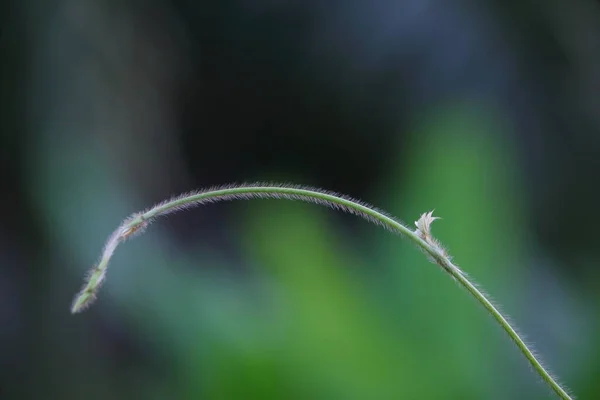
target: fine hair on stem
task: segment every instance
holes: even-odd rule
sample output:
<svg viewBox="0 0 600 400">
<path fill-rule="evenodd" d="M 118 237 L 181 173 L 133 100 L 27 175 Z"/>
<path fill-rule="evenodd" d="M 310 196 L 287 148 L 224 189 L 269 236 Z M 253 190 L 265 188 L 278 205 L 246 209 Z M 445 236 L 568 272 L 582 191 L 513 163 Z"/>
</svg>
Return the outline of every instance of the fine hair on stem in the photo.
<svg viewBox="0 0 600 400">
<path fill-rule="evenodd" d="M 101 286 L 105 279 L 109 261 L 120 243 L 144 231 L 152 221 L 161 216 L 213 202 L 267 198 L 297 200 L 318 204 L 356 215 L 405 237 L 425 253 L 426 257 L 447 273 L 475 299 L 496 321 L 508 335 L 536 372 L 558 397 L 564 400 L 573 399 L 541 363 L 507 319 L 478 287 L 471 278 L 455 265 L 441 244 L 431 235 L 431 224 L 439 217 L 434 217 L 432 212 L 423 213 L 415 223 L 416 229 L 411 229 L 393 216 L 366 203 L 341 194 L 312 187 L 284 184 L 262 183 L 227 185 L 181 194 L 127 218 L 109 237 L 105 245 L 99 261 L 89 272 L 84 285 L 73 301 L 71 308 L 72 313 L 81 312 L 93 303 Z"/>
</svg>

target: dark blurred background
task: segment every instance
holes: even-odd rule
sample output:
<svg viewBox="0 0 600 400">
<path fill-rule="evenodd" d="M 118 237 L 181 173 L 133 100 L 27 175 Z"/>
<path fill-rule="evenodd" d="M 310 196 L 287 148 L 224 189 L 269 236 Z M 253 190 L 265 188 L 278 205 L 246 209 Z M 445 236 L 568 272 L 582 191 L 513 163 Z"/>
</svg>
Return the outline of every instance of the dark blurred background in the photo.
<svg viewBox="0 0 600 400">
<path fill-rule="evenodd" d="M 233 182 L 274 181 L 318 186 L 361 198 L 412 224 L 421 213 L 435 208 L 434 234 L 449 248 L 457 263 L 494 297 L 553 371 L 581 399 L 600 399 L 600 242 L 598 233 L 600 188 L 600 2 L 588 0 L 411 0 L 403 1 L 231 0 L 211 1 L 17 0 L 0 5 L 0 141 L 2 196 L 0 211 L 0 399 L 554 399 L 509 339 L 486 312 L 406 241 L 354 217 L 298 202 L 259 200 L 211 205 L 158 220 L 145 235 L 119 248 L 97 302 L 86 312 L 72 317 L 69 304 L 100 252 L 106 236 L 129 214 L 182 191 Z"/>
</svg>

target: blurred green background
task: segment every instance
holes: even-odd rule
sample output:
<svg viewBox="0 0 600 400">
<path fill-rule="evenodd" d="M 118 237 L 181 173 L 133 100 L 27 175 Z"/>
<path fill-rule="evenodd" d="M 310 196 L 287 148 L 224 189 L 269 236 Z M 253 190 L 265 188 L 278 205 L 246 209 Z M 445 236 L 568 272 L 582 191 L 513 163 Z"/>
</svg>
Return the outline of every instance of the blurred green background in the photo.
<svg viewBox="0 0 600 400">
<path fill-rule="evenodd" d="M 600 165 L 600 5 L 592 0 L 508 1 L 275 1 L 259 0 L 188 1 L 33 0 L 4 2 L 0 9 L 0 109 L 2 206 L 0 210 L 0 398 L 5 399 L 544 399 L 554 398 L 494 320 L 448 277 L 405 240 L 355 217 L 300 202 L 258 200 L 211 205 L 158 220 L 146 234 L 118 248 L 97 302 L 82 315 L 69 315 L 70 302 L 99 254 L 106 237 L 125 216 L 179 192 L 232 182 L 277 181 L 322 187 L 366 200 L 412 225 L 421 213 L 434 209 L 442 219 L 433 225 L 433 233 L 446 245 L 457 263 L 498 302 L 553 372 L 581 399 L 600 399 L 600 290 L 598 216 Z"/>
</svg>

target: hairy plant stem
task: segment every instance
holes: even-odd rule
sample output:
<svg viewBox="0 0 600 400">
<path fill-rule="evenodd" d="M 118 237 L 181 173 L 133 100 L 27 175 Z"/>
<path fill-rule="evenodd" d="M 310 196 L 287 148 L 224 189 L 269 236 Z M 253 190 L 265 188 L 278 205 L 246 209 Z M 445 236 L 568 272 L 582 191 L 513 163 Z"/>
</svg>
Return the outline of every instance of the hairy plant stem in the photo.
<svg viewBox="0 0 600 400">
<path fill-rule="evenodd" d="M 509 336 L 527 359 L 533 368 L 558 396 L 564 400 L 573 400 L 570 396 L 543 366 L 509 322 L 477 286 L 452 261 L 441 245 L 430 234 L 430 225 L 436 219 L 431 212 L 423 214 L 416 223 L 417 229 L 413 231 L 392 216 L 370 205 L 347 196 L 319 189 L 299 186 L 257 183 L 250 184 L 225 186 L 184 194 L 163 202 L 143 212 L 132 215 L 109 237 L 99 263 L 90 271 L 86 283 L 76 297 L 71 308 L 72 313 L 80 312 L 93 302 L 105 276 L 109 261 L 119 243 L 144 230 L 152 220 L 160 216 L 208 203 L 239 199 L 262 198 L 281 198 L 305 201 L 324 205 L 360 216 L 374 223 L 405 236 L 424 252 L 430 259 L 445 271 L 474 297 L 492 316 Z"/>
</svg>

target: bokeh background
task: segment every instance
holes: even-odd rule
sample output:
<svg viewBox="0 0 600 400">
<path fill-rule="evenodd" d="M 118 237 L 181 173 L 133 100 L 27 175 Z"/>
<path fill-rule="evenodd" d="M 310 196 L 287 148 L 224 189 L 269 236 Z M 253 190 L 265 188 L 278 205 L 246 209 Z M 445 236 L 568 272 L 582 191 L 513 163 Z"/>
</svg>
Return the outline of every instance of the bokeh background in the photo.
<svg viewBox="0 0 600 400">
<path fill-rule="evenodd" d="M 0 398 L 12 399 L 554 399 L 501 329 L 465 292 L 405 240 L 356 218 L 304 203 L 268 200 L 215 204 L 159 220 L 146 234 L 119 248 L 97 302 L 83 314 L 69 315 L 70 303 L 110 232 L 129 214 L 182 191 L 233 182 L 276 181 L 316 186 L 358 197 L 388 211 L 410 224 L 431 208 L 443 219 L 433 225 L 434 234 L 449 248 L 457 263 L 494 297 L 549 366 L 580 399 L 600 399 L 600 239 L 598 234 L 600 183 L 600 3 L 589 0 L 408 0 L 404 1 L 234 0 L 208 1 L 14 0 L 0 5 L 0 109 L 2 206 L 0 210 Z"/>
</svg>

